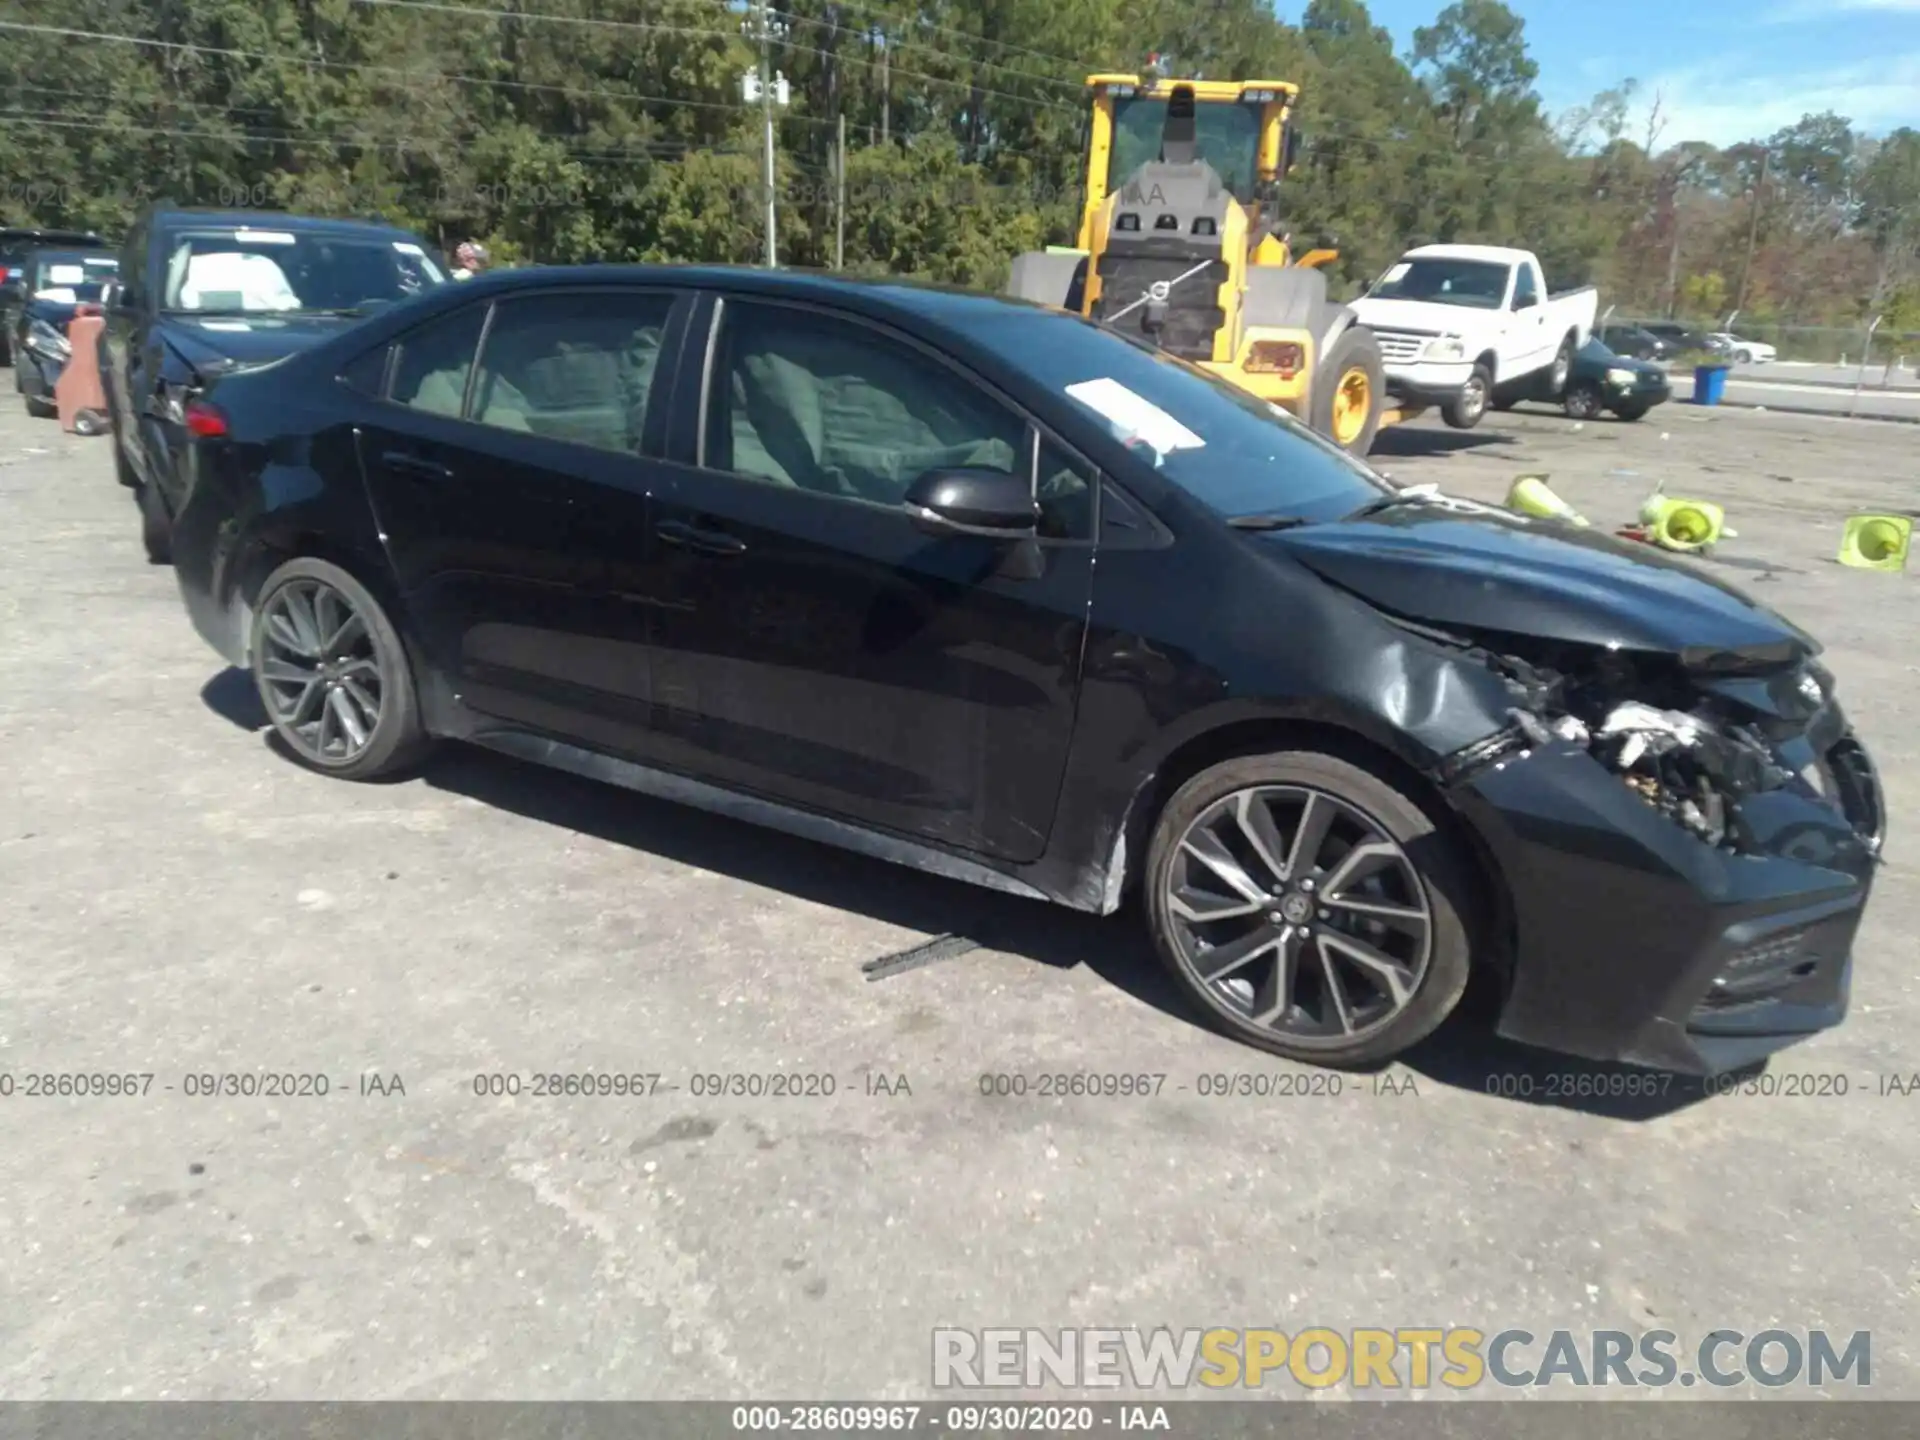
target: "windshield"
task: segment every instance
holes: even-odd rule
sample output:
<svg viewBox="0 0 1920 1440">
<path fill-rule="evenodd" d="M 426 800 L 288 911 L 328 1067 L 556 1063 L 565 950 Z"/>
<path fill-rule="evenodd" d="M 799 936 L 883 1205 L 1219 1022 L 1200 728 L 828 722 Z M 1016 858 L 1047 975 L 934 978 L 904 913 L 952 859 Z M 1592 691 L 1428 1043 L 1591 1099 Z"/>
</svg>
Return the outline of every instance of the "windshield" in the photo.
<svg viewBox="0 0 1920 1440">
<path fill-rule="evenodd" d="M 1410 300 L 1483 309 L 1499 309 L 1505 298 L 1509 267 L 1503 263 L 1437 258 L 1402 260 L 1389 269 L 1369 293 L 1371 298 Z"/>
<path fill-rule="evenodd" d="M 171 311 L 230 314 L 310 312 L 357 313 L 378 305 L 400 301 L 441 283 L 447 278 L 419 243 L 380 236 L 308 231 L 214 230 L 174 235 L 166 273 L 163 307 Z"/>
<path fill-rule="evenodd" d="M 1073 400 L 1171 480 L 1224 517 L 1277 514 L 1313 521 L 1336 519 L 1393 490 L 1382 478 L 1278 409 L 1177 359 L 1092 324 L 1063 315 L 997 315 L 981 339 L 1018 358 L 1022 369 L 1045 389 Z"/>
<path fill-rule="evenodd" d="M 1199 102 L 1194 105 L 1197 155 L 1216 171 L 1234 197 L 1244 203 L 1252 201 L 1257 168 L 1262 112 L 1258 104 Z M 1117 189 L 1134 170 L 1159 158 L 1169 101 L 1135 96 L 1114 100 L 1114 129 L 1107 184 L 1110 191 Z"/>
<path fill-rule="evenodd" d="M 118 265 L 116 257 L 83 251 L 40 252 L 34 255 L 30 294 L 52 291 L 59 300 L 69 303 L 98 302 L 105 282 L 117 275 Z"/>
</svg>

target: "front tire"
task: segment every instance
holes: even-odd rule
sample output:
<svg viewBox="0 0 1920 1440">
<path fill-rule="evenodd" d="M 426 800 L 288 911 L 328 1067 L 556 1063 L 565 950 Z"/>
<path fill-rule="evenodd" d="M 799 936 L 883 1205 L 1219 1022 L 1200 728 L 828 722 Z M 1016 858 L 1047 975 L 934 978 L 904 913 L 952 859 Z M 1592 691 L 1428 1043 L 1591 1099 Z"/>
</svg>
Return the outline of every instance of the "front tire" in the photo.
<svg viewBox="0 0 1920 1440">
<path fill-rule="evenodd" d="M 1365 458 L 1378 432 L 1385 389 L 1384 365 L 1377 340 L 1371 331 L 1353 326 L 1340 334 L 1321 363 L 1315 383 L 1312 428 L 1353 456 Z"/>
<path fill-rule="evenodd" d="M 1650 409 L 1647 405 L 1637 402 L 1628 402 L 1616 406 L 1614 412 L 1618 419 L 1627 422 L 1636 422 L 1644 418 Z"/>
<path fill-rule="evenodd" d="M 1604 411 L 1604 398 L 1598 386 L 1589 381 L 1582 381 L 1574 384 L 1567 389 L 1562 402 L 1565 413 L 1571 418 L 1582 421 L 1597 419 Z"/>
<path fill-rule="evenodd" d="M 135 494 L 141 518 L 142 543 L 149 562 L 158 565 L 171 565 L 172 521 L 154 486 L 148 482 L 136 485 Z"/>
<path fill-rule="evenodd" d="M 265 580 L 255 610 L 248 655 L 256 687 L 277 736 L 307 768 L 345 780 L 368 781 L 398 773 L 418 761 L 428 745 L 406 647 L 383 607 L 366 587 L 342 567 L 316 558 L 298 558 L 281 565 Z"/>
<path fill-rule="evenodd" d="M 1454 1010 L 1466 988 L 1470 965 L 1471 876 L 1457 851 L 1421 806 L 1383 778 L 1348 761 L 1319 752 L 1293 751 L 1229 760 L 1199 773 L 1174 794 L 1156 824 L 1145 871 L 1147 920 L 1160 957 L 1183 990 L 1219 1030 L 1246 1043 L 1303 1062 L 1345 1068 L 1391 1059 L 1431 1033 Z"/>
<path fill-rule="evenodd" d="M 1455 429 L 1468 430 L 1477 426 L 1484 417 L 1493 391 L 1493 376 L 1484 364 L 1476 364 L 1469 378 L 1458 392 L 1447 401 L 1442 410 L 1442 415 L 1446 424 Z"/>
<path fill-rule="evenodd" d="M 1742 350 L 1736 352 L 1734 358 L 1737 364 L 1749 364 L 1753 363 L 1753 357 L 1750 351 Z"/>
</svg>

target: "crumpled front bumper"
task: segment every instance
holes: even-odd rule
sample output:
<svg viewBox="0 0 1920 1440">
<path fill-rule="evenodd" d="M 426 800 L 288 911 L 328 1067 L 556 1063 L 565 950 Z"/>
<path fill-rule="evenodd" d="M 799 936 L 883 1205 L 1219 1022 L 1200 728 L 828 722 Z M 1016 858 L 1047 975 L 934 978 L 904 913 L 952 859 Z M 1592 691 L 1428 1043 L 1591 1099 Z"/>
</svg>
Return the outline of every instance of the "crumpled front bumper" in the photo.
<svg viewBox="0 0 1920 1440">
<path fill-rule="evenodd" d="M 1736 808 L 1751 854 L 1711 848 L 1644 803 L 1585 749 L 1556 741 L 1458 780 L 1452 798 L 1501 868 L 1512 903 L 1512 974 L 1498 1029 L 1507 1039 L 1580 1056 L 1696 1074 L 1737 1069 L 1842 1021 L 1848 1008 L 1854 938 L 1872 887 L 1884 825 L 1884 799 L 1866 752 L 1848 735 L 1828 750 L 1845 760 L 1844 801 L 1829 804 L 1809 793 L 1784 789 L 1748 796 Z"/>
</svg>

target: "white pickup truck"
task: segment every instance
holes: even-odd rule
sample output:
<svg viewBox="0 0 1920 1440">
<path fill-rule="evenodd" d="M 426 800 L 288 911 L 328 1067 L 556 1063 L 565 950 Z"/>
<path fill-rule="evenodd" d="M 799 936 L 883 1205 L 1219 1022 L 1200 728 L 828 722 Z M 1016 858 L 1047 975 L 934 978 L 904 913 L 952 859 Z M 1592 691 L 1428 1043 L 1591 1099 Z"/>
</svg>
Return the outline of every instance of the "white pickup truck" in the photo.
<svg viewBox="0 0 1920 1440">
<path fill-rule="evenodd" d="M 1388 392 L 1410 413 L 1438 405 L 1448 425 L 1464 430 L 1477 425 L 1490 405 L 1503 409 L 1524 398 L 1555 399 L 1564 390 L 1574 355 L 1590 338 L 1597 311 L 1598 292 L 1591 286 L 1552 294 L 1534 253 L 1500 246 L 1425 245 L 1405 252 L 1352 307 L 1361 323 L 1378 337 Z"/>
</svg>

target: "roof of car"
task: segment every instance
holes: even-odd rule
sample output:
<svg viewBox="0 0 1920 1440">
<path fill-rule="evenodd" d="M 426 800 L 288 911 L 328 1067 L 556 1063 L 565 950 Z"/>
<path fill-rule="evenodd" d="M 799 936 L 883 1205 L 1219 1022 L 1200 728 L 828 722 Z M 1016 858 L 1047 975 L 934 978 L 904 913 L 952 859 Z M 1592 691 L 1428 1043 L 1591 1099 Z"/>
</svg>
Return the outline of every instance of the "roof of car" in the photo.
<svg viewBox="0 0 1920 1440">
<path fill-rule="evenodd" d="M 1517 248 L 1474 244 L 1433 244 L 1417 247 L 1406 252 L 1403 258 L 1428 258 L 1486 262 L 1507 265 L 1527 257 L 1529 252 Z"/>
<path fill-rule="evenodd" d="M 571 266 L 537 266 L 490 271 L 462 284 L 463 293 L 476 294 L 486 290 L 610 283 L 650 283 L 680 286 L 718 286 L 758 294 L 827 301 L 872 313 L 894 312 L 941 323 L 974 335 L 1019 313 L 1050 314 L 1045 308 L 960 287 L 886 277 L 857 277 L 834 272 L 725 265 L 594 264 Z"/>
<path fill-rule="evenodd" d="M 374 233 L 410 239 L 418 239 L 412 232 L 383 221 L 320 216 L 253 210 L 227 210 L 169 206 L 160 206 L 150 213 L 156 227 L 173 228 L 205 226 L 210 228 L 244 230 L 284 230 L 365 234 Z"/>
</svg>

